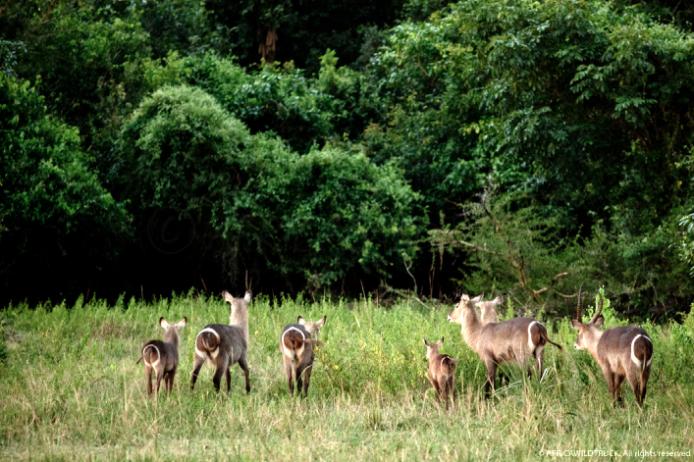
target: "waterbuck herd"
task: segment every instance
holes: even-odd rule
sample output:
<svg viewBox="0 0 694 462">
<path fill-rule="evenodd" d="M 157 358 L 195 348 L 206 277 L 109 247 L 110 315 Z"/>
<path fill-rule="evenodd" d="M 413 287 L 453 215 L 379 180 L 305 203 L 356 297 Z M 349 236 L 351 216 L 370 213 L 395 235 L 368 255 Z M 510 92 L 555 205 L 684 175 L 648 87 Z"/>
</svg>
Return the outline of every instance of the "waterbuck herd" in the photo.
<svg viewBox="0 0 694 462">
<path fill-rule="evenodd" d="M 560 345 L 551 340 L 544 325 L 532 318 L 520 317 L 498 322 L 497 307 L 503 302 L 500 297 L 485 302 L 481 295 L 473 298 L 463 294 L 447 321 L 460 324 L 463 340 L 479 357 L 486 368 L 485 397 L 494 391 L 497 367 L 506 362 L 528 367 L 528 376 L 532 375 L 533 365 L 540 380 L 543 375 L 543 354 L 545 346 L 549 344 L 561 349 Z M 645 331 L 639 327 L 631 326 L 602 330 L 603 323 L 602 306 L 598 306 L 595 314 L 589 323 L 581 322 L 580 309 L 571 324 L 578 332 L 575 348 L 588 351 L 601 368 L 614 404 L 621 403 L 620 388 L 625 378 L 633 390 L 638 406 L 643 408 L 653 353 L 653 344 Z M 251 391 L 247 354 L 249 345 L 248 308 L 252 296 L 248 291 L 243 298 L 235 298 L 226 291 L 221 295 L 230 306 L 229 324 L 208 324 L 196 335 L 194 363 L 190 389 L 194 388 L 201 367 L 206 361 L 215 367 L 213 382 L 215 389 L 219 392 L 222 376 L 226 377 L 227 393 L 231 388 L 231 368 L 236 362 L 244 373 L 246 393 Z M 325 325 L 326 317 L 311 323 L 299 315 L 296 323 L 286 325 L 280 334 L 279 347 L 290 394 L 307 396 L 320 329 Z M 187 323 L 187 318 L 171 324 L 162 317 L 159 322 L 164 331 L 164 340 L 150 340 L 142 346 L 140 360 L 144 363 L 147 393 L 153 395 L 152 378 L 156 373 L 156 390 L 158 394 L 162 378 L 169 393 L 172 389 L 179 358 L 179 332 Z M 427 377 L 436 393 L 437 400 L 448 406 L 455 398 L 455 372 L 458 361 L 450 356 L 439 352 L 445 339 L 433 342 L 424 339 L 428 364 Z"/>
</svg>

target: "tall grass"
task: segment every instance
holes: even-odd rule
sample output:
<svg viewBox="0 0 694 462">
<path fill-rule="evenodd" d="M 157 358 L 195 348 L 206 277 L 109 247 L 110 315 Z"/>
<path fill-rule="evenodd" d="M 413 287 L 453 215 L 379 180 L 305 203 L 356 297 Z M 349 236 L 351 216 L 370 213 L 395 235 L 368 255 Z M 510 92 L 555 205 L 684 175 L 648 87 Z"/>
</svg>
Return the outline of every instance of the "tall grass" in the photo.
<svg viewBox="0 0 694 462">
<path fill-rule="evenodd" d="M 489 401 L 483 398 L 484 368 L 460 337 L 459 326 L 446 323 L 446 306 L 426 307 L 402 303 L 386 310 L 367 301 L 306 303 L 289 299 L 275 305 L 261 299 L 251 303 L 249 361 L 253 391 L 245 395 L 239 368 L 232 370 L 232 395 L 214 393 L 211 381 L 212 369 L 205 366 L 194 391 L 189 388 L 194 336 L 207 323 L 228 321 L 228 310 L 221 300 L 188 296 L 150 304 L 118 302 L 114 307 L 98 302 L 67 306 L 9 307 L 0 312 L 2 339 L 0 343 L 0 458 L 7 460 L 36 459 L 115 459 L 368 460 L 531 460 L 575 454 L 549 451 L 602 451 L 639 458 L 639 451 L 694 451 L 694 397 L 693 372 L 694 315 L 690 314 L 683 325 L 645 326 L 654 340 L 655 354 L 645 411 L 638 410 L 628 386 L 624 388 L 625 408 L 613 409 L 601 374 L 588 353 L 573 351 L 574 334 L 567 320 L 546 320 L 552 338 L 565 346 L 564 352 L 547 347 L 544 380 L 528 379 L 519 368 L 506 367 L 510 379 Z M 281 328 L 300 314 L 310 320 L 327 314 L 308 399 L 289 398 L 277 344 Z M 182 331 L 181 362 L 172 395 L 151 399 L 146 398 L 143 368 L 135 363 L 144 340 L 161 337 L 160 315 L 172 321 L 187 315 L 190 324 Z M 425 378 L 426 365 L 422 338 L 446 337 L 444 351 L 460 359 L 457 381 L 458 401 L 450 411 L 438 407 Z"/>
</svg>

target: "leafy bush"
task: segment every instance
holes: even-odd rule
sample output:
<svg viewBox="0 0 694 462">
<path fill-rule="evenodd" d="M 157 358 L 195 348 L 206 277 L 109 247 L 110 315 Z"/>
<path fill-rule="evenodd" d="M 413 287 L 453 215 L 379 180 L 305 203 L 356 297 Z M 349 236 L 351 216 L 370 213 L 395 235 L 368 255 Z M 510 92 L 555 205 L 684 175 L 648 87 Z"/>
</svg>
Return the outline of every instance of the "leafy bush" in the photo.
<svg viewBox="0 0 694 462">
<path fill-rule="evenodd" d="M 189 82 L 206 90 L 218 100 L 227 111 L 245 123 L 252 132 L 273 132 L 289 143 L 296 151 L 305 152 L 314 144 L 322 144 L 331 135 L 332 127 L 329 114 L 322 110 L 323 101 L 327 96 L 320 93 L 310 80 L 303 76 L 303 72 L 290 66 L 266 65 L 254 73 L 248 73 L 238 65 L 229 60 L 208 54 L 186 60 L 190 75 Z"/>
<path fill-rule="evenodd" d="M 469 256 L 465 265 L 456 276 L 464 291 L 468 293 L 501 293 L 515 306 L 527 309 L 566 314 L 575 309 L 579 290 L 584 294 L 597 289 L 599 282 L 586 277 L 589 269 L 582 258 L 580 247 L 571 239 L 562 238 L 561 228 L 552 209 L 539 205 L 526 197 L 508 194 L 496 197 L 492 191 L 487 191 L 480 201 L 466 204 L 463 208 L 463 220 L 456 225 L 448 225 L 430 232 L 431 244 L 440 251 L 456 252 L 465 251 Z"/>
<path fill-rule="evenodd" d="M 0 73 L 0 118 L 3 128 L 0 132 L 0 252 L 3 256 L 3 264 L 0 268 L 3 284 L 26 283 L 23 277 L 32 273 L 34 282 L 42 277 L 52 280 L 60 279 L 60 274 L 49 274 L 94 258 L 101 261 L 108 256 L 113 256 L 112 244 L 116 236 L 127 236 L 129 227 L 128 216 L 123 208 L 102 185 L 92 168 L 92 159 L 81 150 L 78 131 L 47 114 L 44 100 L 28 83 Z M 27 261 L 39 258 L 42 263 L 38 269 L 34 264 L 25 267 Z"/>
<path fill-rule="evenodd" d="M 145 99 L 123 130 L 119 145 L 122 163 L 118 168 L 123 190 L 142 226 L 146 226 L 149 215 L 166 210 L 175 210 L 177 220 L 187 222 L 201 258 L 210 255 L 223 264 L 225 277 L 238 282 L 246 269 L 257 275 L 266 269 L 289 279 L 276 285 L 281 290 L 298 277 L 299 287 L 328 288 L 352 275 L 367 274 L 377 278 L 386 277 L 403 258 L 413 259 L 416 251 L 415 239 L 422 224 L 415 211 L 417 197 L 403 181 L 399 171 L 391 167 L 377 168 L 362 154 L 330 148 L 300 156 L 288 150 L 281 141 L 264 135 L 251 135 L 244 125 L 224 110 L 212 96 L 192 86 L 163 87 Z"/>
<path fill-rule="evenodd" d="M 414 259 L 417 247 L 416 242 L 424 222 L 417 212 L 418 198 L 404 181 L 399 170 L 390 165 L 379 167 L 371 163 L 361 152 L 346 152 L 332 146 L 319 151 L 313 151 L 297 160 L 293 180 L 290 185 L 291 209 L 283 215 L 283 228 L 292 268 L 305 274 L 310 288 L 328 286 L 349 276 L 366 277 L 372 281 L 361 281 L 372 289 L 376 282 L 403 271 L 406 263 Z"/>
<path fill-rule="evenodd" d="M 434 218 L 441 209 L 449 215 L 456 213 L 455 203 L 463 202 L 484 185 L 488 173 L 504 188 L 529 190 L 542 202 L 566 209 L 564 227 L 587 230 L 599 219 L 610 220 L 613 209 L 628 200 L 627 209 L 635 212 L 629 226 L 651 225 L 676 202 L 679 187 L 690 180 L 679 162 L 692 138 L 691 111 L 694 39 L 673 27 L 655 23 L 646 16 L 627 9 L 616 12 L 608 3 L 596 0 L 585 2 L 536 2 L 525 0 L 475 0 L 455 4 L 423 23 L 408 22 L 394 28 L 385 47 L 374 57 L 369 73 L 373 97 L 389 109 L 367 138 L 376 158 L 397 159 L 408 166 L 408 177 L 417 191 L 424 195 Z"/>
</svg>

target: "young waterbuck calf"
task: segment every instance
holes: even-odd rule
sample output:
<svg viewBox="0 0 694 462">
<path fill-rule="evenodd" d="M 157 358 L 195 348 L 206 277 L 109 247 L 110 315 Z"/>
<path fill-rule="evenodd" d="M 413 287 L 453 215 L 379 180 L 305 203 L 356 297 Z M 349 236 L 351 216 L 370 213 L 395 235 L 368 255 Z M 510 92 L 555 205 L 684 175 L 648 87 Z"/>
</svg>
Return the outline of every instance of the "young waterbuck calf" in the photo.
<svg viewBox="0 0 694 462">
<path fill-rule="evenodd" d="M 427 339 L 423 339 L 426 346 L 426 355 L 428 362 L 427 378 L 436 391 L 438 401 L 445 401 L 446 407 L 448 408 L 450 401 L 455 399 L 455 370 L 458 362 L 448 355 L 438 353 L 443 344 L 444 338 L 442 337 L 439 341 L 431 343 Z"/>
<path fill-rule="evenodd" d="M 225 291 L 222 295 L 225 301 L 230 304 L 230 325 L 216 324 L 210 324 L 204 327 L 197 335 L 195 341 L 195 349 L 194 366 L 191 381 L 191 389 L 194 388 L 200 369 L 207 359 L 215 366 L 215 373 L 213 377 L 214 388 L 219 392 L 222 376 L 226 375 L 227 393 L 231 388 L 231 376 L 230 369 L 233 364 L 238 363 L 244 374 L 246 392 L 250 393 L 249 371 L 247 363 L 248 333 L 248 305 L 251 300 L 251 292 L 246 292 L 244 298 L 235 298 Z"/>
<path fill-rule="evenodd" d="M 141 348 L 141 356 L 137 363 L 143 361 L 145 368 L 145 376 L 148 395 L 152 395 L 153 392 L 152 383 L 153 374 L 156 373 L 156 391 L 159 392 L 161 380 L 164 379 L 167 392 L 171 392 L 175 375 L 179 360 L 178 352 L 179 336 L 179 332 L 187 323 L 186 317 L 176 323 L 171 324 L 161 317 L 159 321 L 160 326 L 165 330 L 163 341 L 159 340 L 150 340 Z"/>
<path fill-rule="evenodd" d="M 296 382 L 297 394 L 302 394 L 305 398 L 308 392 L 314 359 L 314 348 L 317 344 L 320 329 L 324 326 L 327 318 L 326 316 L 315 322 L 306 322 L 303 317 L 299 316 L 296 323 L 285 326 L 280 337 L 280 350 L 282 354 L 284 369 L 287 375 L 288 385 L 290 395 L 294 394 L 294 383 Z"/>
<path fill-rule="evenodd" d="M 618 327 L 606 330 L 600 330 L 604 322 L 600 307 L 589 323 L 580 322 L 580 314 L 572 322 L 573 327 L 579 331 L 575 346 L 579 350 L 587 349 L 599 365 L 607 382 L 609 391 L 615 404 L 623 402 L 620 393 L 621 384 L 626 378 L 633 390 L 638 406 L 642 407 L 645 400 L 653 353 L 653 345 L 645 330 L 636 326 Z"/>
<path fill-rule="evenodd" d="M 448 315 L 448 321 L 461 324 L 461 331 L 464 341 L 477 353 L 487 369 L 487 380 L 485 384 L 485 393 L 487 397 L 494 388 L 497 366 L 505 362 L 512 362 L 524 364 L 532 357 L 537 363 L 538 378 L 542 378 L 543 366 L 543 351 L 546 344 L 550 343 L 561 349 L 561 346 L 549 339 L 546 328 L 540 323 L 534 319 L 521 317 L 501 322 L 493 322 L 483 325 L 473 307 L 483 299 L 481 295 L 472 299 L 463 294 L 455 310 Z"/>
</svg>

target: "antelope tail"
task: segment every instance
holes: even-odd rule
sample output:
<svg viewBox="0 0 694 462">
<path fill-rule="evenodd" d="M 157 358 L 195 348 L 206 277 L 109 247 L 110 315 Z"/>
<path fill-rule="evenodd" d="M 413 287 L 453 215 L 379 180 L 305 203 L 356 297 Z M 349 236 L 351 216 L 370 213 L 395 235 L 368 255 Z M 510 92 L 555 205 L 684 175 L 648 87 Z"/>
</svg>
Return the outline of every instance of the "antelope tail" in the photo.
<svg viewBox="0 0 694 462">
<path fill-rule="evenodd" d="M 640 382 L 641 386 L 643 386 L 645 375 L 646 370 L 650 365 L 652 361 L 652 343 L 649 337 L 643 336 L 644 340 L 651 344 L 650 354 L 651 356 L 649 359 L 649 348 L 643 348 L 643 356 L 641 362 L 641 367 Z"/>
<path fill-rule="evenodd" d="M 558 349 L 563 350 L 563 347 L 559 344 L 551 340 L 547 337 L 546 339 L 548 343 L 552 344 L 553 345 L 558 348 Z"/>
</svg>

